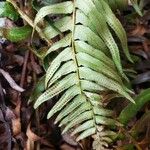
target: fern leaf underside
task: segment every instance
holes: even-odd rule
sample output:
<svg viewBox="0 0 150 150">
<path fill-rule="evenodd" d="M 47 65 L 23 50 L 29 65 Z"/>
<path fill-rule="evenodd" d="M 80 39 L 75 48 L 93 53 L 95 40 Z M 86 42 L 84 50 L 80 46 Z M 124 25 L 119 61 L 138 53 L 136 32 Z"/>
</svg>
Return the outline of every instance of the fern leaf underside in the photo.
<svg viewBox="0 0 150 150">
<path fill-rule="evenodd" d="M 133 102 L 134 102 L 127 91 L 129 91 L 124 85 L 122 81 L 122 77 L 126 78 L 122 70 L 122 67 L 120 59 L 119 49 L 110 31 L 110 27 L 119 39 L 127 58 L 132 61 L 128 52 L 126 35 L 124 30 L 119 21 L 115 16 L 105 0 L 75 0 L 55 4 L 41 8 L 36 16 L 34 23 L 35 27 L 40 22 L 42 18 L 49 14 L 62 15 L 59 19 L 55 21 L 54 25 L 64 34 L 63 38 L 51 46 L 46 55 L 50 55 L 51 53 L 61 49 L 61 51 L 55 59 L 51 63 L 47 70 L 45 82 L 46 90 L 36 101 L 34 107 L 37 108 L 43 103 L 58 95 L 61 95 L 61 97 L 48 114 L 48 118 L 52 117 L 56 113 L 58 113 L 55 123 L 59 122 L 59 125 L 64 127 L 63 133 L 74 127 L 76 127 L 72 134 L 78 134 L 77 141 L 81 140 L 86 137 L 97 133 L 98 126 L 110 126 L 118 123 L 112 119 L 112 111 L 103 107 L 101 92 L 109 90 L 120 95 L 120 97 L 124 97 Z M 48 26 L 44 31 L 48 38 L 51 39 L 61 34 L 52 28 L 53 27 Z"/>
</svg>

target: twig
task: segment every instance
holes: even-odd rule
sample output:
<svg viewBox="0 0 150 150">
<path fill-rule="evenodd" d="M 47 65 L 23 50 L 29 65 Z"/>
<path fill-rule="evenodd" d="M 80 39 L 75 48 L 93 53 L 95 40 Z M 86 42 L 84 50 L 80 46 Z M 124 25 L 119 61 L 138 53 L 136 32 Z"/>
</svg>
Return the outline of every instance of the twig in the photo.
<svg viewBox="0 0 150 150">
<path fill-rule="evenodd" d="M 23 87 L 24 86 L 24 82 L 26 73 L 27 64 L 29 56 L 29 51 L 26 51 L 24 61 L 23 67 L 21 75 L 20 86 Z"/>
<path fill-rule="evenodd" d="M 40 122 L 39 113 L 39 109 L 36 109 L 35 112 L 36 120 L 37 126 L 36 124 L 38 131 L 38 136 L 40 133 Z M 37 144 L 36 149 L 39 150 L 40 150 L 40 144 L 37 140 Z"/>
<path fill-rule="evenodd" d="M 19 8 L 14 0 L 5 0 L 7 1 L 13 5 L 14 7 L 18 12 L 22 18 L 23 19 L 33 28 L 34 28 L 34 24 L 30 17 L 25 14 L 25 12 L 24 12 Z M 37 26 L 36 25 L 35 29 L 41 38 L 46 41 L 48 45 L 52 45 L 52 42 L 46 38 L 41 29 Z"/>
</svg>

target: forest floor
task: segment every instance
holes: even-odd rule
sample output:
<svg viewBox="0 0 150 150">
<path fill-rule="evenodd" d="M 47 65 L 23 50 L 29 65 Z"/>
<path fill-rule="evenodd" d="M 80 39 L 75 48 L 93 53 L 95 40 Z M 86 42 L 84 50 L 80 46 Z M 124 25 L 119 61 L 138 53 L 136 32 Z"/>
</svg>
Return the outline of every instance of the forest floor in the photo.
<svg viewBox="0 0 150 150">
<path fill-rule="evenodd" d="M 53 118 L 49 120 L 46 119 L 46 113 L 45 111 L 48 106 L 45 106 L 39 109 L 35 110 L 33 108 L 33 104 L 28 102 L 29 99 L 37 82 L 43 75 L 44 71 L 39 60 L 36 56 L 32 51 L 30 47 L 30 41 L 26 41 L 18 43 L 17 44 L 4 39 L 0 39 L 0 150 L 10 150 L 12 146 L 14 150 L 28 149 L 45 150 L 81 150 L 81 146 L 77 143 L 67 134 L 61 136 L 61 131 L 57 126 L 53 124 Z M 130 22 L 126 22 L 125 15 L 130 12 L 130 8 L 127 12 L 124 12 L 120 18 L 127 32 L 129 48 L 132 55 L 135 55 L 135 58 L 140 60 L 133 66 L 137 73 L 134 80 L 132 81 L 132 85 L 136 93 L 139 93 L 140 90 L 150 87 L 150 21 L 150 7 L 145 7 L 145 12 L 144 16 L 140 17 L 133 17 L 132 15 Z M 139 140 L 139 144 L 143 150 L 149 150 L 148 145 L 150 145 L 150 121 L 144 123 L 149 126 L 144 136 Z M 136 122 L 146 110 L 150 109 L 150 105 L 148 103 L 128 125 L 129 128 L 133 126 Z M 89 138 L 82 143 L 82 147 L 85 149 L 90 150 L 91 143 Z M 116 147 L 120 147 L 128 142 L 126 141 L 116 141 Z M 8 19 L 6 19 L 8 26 L 13 26 L 14 22 Z M 20 22 L 15 22 L 15 24 L 20 24 Z M 121 106 L 116 106 L 117 110 Z M 40 43 L 42 41 L 36 41 Z M 52 104 L 49 104 L 50 107 Z"/>
</svg>

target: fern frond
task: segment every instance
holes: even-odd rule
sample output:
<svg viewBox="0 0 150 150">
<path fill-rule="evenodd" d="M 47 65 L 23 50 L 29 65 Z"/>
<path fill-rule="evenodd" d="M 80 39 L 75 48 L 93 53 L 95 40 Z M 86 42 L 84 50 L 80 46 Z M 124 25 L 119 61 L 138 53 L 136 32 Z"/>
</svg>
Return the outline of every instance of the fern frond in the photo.
<svg viewBox="0 0 150 150">
<path fill-rule="evenodd" d="M 133 102 L 133 99 L 129 96 L 129 91 L 122 82 L 122 77 L 126 78 L 125 74 L 123 73 L 120 56 L 119 49 L 114 39 L 110 30 L 110 26 L 112 28 L 118 37 L 124 50 L 126 57 L 131 61 L 127 46 L 127 40 L 125 32 L 119 21 L 112 12 L 108 4 L 105 0 L 75 0 L 55 4 L 41 8 L 35 18 L 34 25 L 35 26 L 40 22 L 42 18 L 49 14 L 60 14 L 62 15 L 54 24 L 60 31 L 64 33 L 64 37 L 52 45 L 47 52 L 46 56 L 55 51 L 61 51 L 51 63 L 47 70 L 45 82 L 46 91 L 39 97 L 35 103 L 34 107 L 37 108 L 43 103 L 51 99 L 55 96 L 60 95 L 61 97 L 50 111 L 47 117 L 48 119 L 58 112 L 58 114 L 55 123 L 59 122 L 59 126 L 64 126 L 63 134 L 72 128 L 74 128 L 72 135 L 77 134 L 77 141 L 81 140 L 89 136 L 100 132 L 101 141 L 105 147 L 112 139 L 108 137 L 112 132 L 99 131 L 99 126 L 106 126 L 119 125 L 112 117 L 113 112 L 103 107 L 102 96 L 102 92 L 106 91 L 110 91 Z M 51 39 L 60 35 L 60 32 L 58 32 L 49 26 L 44 31 L 47 37 Z"/>
<path fill-rule="evenodd" d="M 106 130 L 105 130 L 103 126 L 99 126 L 98 129 L 97 135 L 96 133 L 93 137 L 94 140 L 93 145 L 93 150 L 109 150 L 108 147 L 109 145 L 108 144 L 112 142 L 112 140 L 116 135 L 116 133 L 112 131 Z"/>
</svg>

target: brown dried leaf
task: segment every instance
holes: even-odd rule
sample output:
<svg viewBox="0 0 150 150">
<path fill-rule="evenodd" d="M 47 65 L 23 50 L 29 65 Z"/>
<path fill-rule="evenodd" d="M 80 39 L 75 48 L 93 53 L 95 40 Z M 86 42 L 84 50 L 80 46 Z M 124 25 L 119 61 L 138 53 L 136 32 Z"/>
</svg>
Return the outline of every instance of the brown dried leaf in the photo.
<svg viewBox="0 0 150 150">
<path fill-rule="evenodd" d="M 10 75 L 10 74 L 2 69 L 0 69 L 0 72 L 8 82 L 12 88 L 20 92 L 23 92 L 25 90 L 22 88 L 18 85 L 16 83 Z"/>
<path fill-rule="evenodd" d="M 41 138 L 34 133 L 33 132 L 30 127 L 31 126 L 30 122 L 29 125 L 28 125 L 26 134 L 27 136 L 30 141 L 35 141 L 33 142 L 40 140 Z"/>
</svg>

